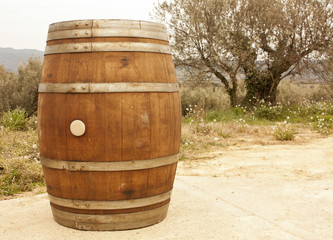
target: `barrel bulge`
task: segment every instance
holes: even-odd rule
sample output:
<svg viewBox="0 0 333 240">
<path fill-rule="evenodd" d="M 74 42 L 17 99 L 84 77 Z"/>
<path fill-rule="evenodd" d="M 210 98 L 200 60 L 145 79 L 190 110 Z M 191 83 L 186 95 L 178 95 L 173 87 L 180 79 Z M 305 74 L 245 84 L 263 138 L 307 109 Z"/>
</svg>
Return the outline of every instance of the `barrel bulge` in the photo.
<svg viewBox="0 0 333 240">
<path fill-rule="evenodd" d="M 71 227 L 89 230 L 105 230 L 134 228 L 149 225 L 160 221 L 165 217 L 175 176 L 180 142 L 181 121 L 180 100 L 177 80 L 165 29 L 163 25 L 139 21 L 86 20 L 57 23 L 50 25 L 39 93 L 38 118 L 38 128 L 41 158 L 46 182 L 54 216 L 58 223 Z M 71 219 L 84 218 L 84 214 L 101 216 L 95 219 L 110 219 L 97 226 L 78 221 L 74 223 Z M 119 226 L 105 215 L 128 214 L 129 221 Z M 116 205 L 128 200 L 136 202 L 125 207 L 112 208 Z M 74 134 L 70 127 L 80 122 L 80 134 Z M 142 225 L 135 224 L 134 218 L 141 219 Z M 151 220 L 148 216 L 154 216 Z"/>
</svg>

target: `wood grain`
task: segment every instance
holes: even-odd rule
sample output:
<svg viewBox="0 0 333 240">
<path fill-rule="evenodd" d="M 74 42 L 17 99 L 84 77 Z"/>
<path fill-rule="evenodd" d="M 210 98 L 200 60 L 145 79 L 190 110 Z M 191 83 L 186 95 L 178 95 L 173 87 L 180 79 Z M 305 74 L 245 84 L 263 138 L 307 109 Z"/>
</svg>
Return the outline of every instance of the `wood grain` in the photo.
<svg viewBox="0 0 333 240">
<path fill-rule="evenodd" d="M 39 93 L 38 112 L 38 129 L 41 157 L 69 161 L 98 162 L 144 160 L 173 155 L 179 152 L 181 128 L 181 116 L 179 92 L 147 92 L 127 93 Z M 91 52 L 89 53 L 67 53 L 46 55 L 43 64 L 41 83 L 105 83 L 122 82 L 173 83 L 177 82 L 176 74 L 171 55 L 167 54 L 143 52 Z M 176 170 L 177 163 L 164 166 L 139 170 L 103 172 L 81 171 L 72 171 L 43 167 L 48 193 L 59 198 L 95 201 L 128 200 L 149 197 L 165 193 L 172 189 Z M 48 45 L 56 44 L 86 42 L 144 42 L 164 44 L 169 44 L 165 41 L 142 38 L 107 37 L 103 38 L 62 39 L 49 41 Z M 152 210 L 168 204 L 169 200 L 160 203 L 134 209 L 102 210 L 78 210 L 58 206 L 53 204 L 54 208 L 66 212 L 97 215 L 127 213 Z M 69 126 L 73 120 L 81 120 L 85 125 L 86 131 L 82 136 L 78 137 L 71 134 Z"/>
</svg>

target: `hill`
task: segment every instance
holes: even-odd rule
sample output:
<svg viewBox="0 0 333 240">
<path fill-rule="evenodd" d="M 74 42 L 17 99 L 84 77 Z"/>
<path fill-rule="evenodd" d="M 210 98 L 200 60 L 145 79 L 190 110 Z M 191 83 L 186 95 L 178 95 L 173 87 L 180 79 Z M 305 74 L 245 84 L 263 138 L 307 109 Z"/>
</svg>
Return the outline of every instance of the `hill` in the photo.
<svg viewBox="0 0 333 240">
<path fill-rule="evenodd" d="M 22 49 L 4 48 L 0 48 L 0 64 L 4 64 L 7 70 L 12 72 L 16 72 L 18 67 L 21 63 L 26 61 L 30 56 L 37 57 L 42 57 L 43 59 L 44 52 L 42 51 L 37 50 L 33 49 Z"/>
</svg>

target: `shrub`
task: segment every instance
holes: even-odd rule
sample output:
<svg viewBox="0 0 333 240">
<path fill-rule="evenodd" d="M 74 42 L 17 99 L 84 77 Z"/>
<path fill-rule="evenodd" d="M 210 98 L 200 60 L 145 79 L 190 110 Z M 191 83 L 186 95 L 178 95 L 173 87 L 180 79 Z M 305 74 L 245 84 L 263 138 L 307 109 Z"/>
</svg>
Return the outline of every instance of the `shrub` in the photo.
<svg viewBox="0 0 333 240">
<path fill-rule="evenodd" d="M 0 65 L 0 112 L 12 110 L 18 107 L 25 109 L 25 110 L 29 116 L 33 114 L 37 110 L 38 94 L 38 86 L 41 76 L 42 64 L 40 58 L 36 58 L 30 57 L 27 62 L 20 65 L 18 69 L 18 74 L 13 73 L 9 72 L 5 69 L 4 65 Z"/>
<path fill-rule="evenodd" d="M 200 106 L 207 111 L 208 110 L 218 110 L 225 109 L 229 107 L 229 98 L 222 87 L 211 87 L 206 87 L 202 88 L 196 87 L 193 88 L 189 87 L 182 87 L 180 93 L 181 97 L 182 113 L 184 117 L 187 112 L 187 109 L 193 108 L 195 106 Z"/>
<path fill-rule="evenodd" d="M 318 131 L 318 132 L 322 134 L 327 135 L 331 134 L 333 129 L 333 117 L 331 116 L 327 116 L 323 115 L 321 116 L 316 116 L 315 118 L 311 118 L 315 121 L 312 123 L 310 123 L 314 129 Z"/>
<path fill-rule="evenodd" d="M 283 141 L 289 141 L 294 140 L 295 136 L 295 131 L 290 125 L 285 123 L 286 124 L 278 125 L 280 126 L 275 126 L 274 129 L 273 136 L 274 136 L 276 140 Z"/>
<path fill-rule="evenodd" d="M 255 112 L 255 116 L 261 119 L 267 119 L 272 121 L 276 121 L 280 119 L 282 117 L 281 108 L 278 106 L 274 106 L 262 105 L 258 107 L 258 108 Z"/>
<path fill-rule="evenodd" d="M 294 83 L 290 80 L 284 80 L 279 84 L 278 88 L 277 101 L 282 103 L 283 105 L 290 104 L 300 104 L 305 99 L 309 101 L 314 101 L 327 100 L 333 97 L 332 93 L 332 89 L 331 89 L 329 84 L 316 84 Z"/>
<path fill-rule="evenodd" d="M 38 100 L 38 86 L 40 81 L 42 68 L 41 58 L 34 58 L 30 57 L 27 62 L 20 65 L 18 69 L 18 78 L 19 86 L 18 93 L 19 95 L 17 105 L 18 106 L 26 110 L 29 116 L 36 112 L 37 108 Z"/>
<path fill-rule="evenodd" d="M 17 84 L 18 78 L 16 74 L 7 71 L 3 64 L 1 65 L 0 66 L 0 113 L 9 110 L 15 105 L 16 101 L 14 94 L 17 90 Z"/>
<path fill-rule="evenodd" d="M 9 128 L 11 130 L 20 130 L 22 131 L 27 129 L 28 121 L 27 115 L 25 111 L 19 108 L 16 109 L 12 111 L 9 111 L 3 114 L 2 119 L 2 123 L 5 128 Z"/>
</svg>

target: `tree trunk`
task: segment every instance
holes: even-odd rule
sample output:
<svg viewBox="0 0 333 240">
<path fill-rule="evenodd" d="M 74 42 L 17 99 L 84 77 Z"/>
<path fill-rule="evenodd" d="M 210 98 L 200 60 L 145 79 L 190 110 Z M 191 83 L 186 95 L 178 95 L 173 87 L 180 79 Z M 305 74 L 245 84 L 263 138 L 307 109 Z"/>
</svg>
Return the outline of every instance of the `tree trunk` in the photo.
<svg viewBox="0 0 333 240">
<path fill-rule="evenodd" d="M 228 91 L 229 96 L 230 100 L 230 103 L 231 107 L 236 107 L 237 103 L 237 101 L 236 90 L 237 90 L 234 86 L 232 89 L 231 87 Z"/>
<path fill-rule="evenodd" d="M 271 77 L 256 76 L 254 75 L 250 76 L 247 76 L 246 81 L 245 80 L 247 92 L 245 97 L 242 102 L 242 105 L 249 106 L 253 106 L 257 104 L 258 102 L 263 101 L 266 103 L 273 104 L 271 105 L 276 105 L 277 101 L 276 102 L 277 92 L 277 87 L 280 80 L 278 79 L 277 78 L 275 82 Z"/>
</svg>

